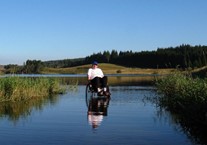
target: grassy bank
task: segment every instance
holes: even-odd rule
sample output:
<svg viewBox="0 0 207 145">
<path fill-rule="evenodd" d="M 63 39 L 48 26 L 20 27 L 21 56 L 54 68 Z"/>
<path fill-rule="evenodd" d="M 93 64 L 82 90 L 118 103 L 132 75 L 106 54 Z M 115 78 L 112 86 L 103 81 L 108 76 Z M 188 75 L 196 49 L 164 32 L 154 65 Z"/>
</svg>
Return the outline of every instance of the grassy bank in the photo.
<svg viewBox="0 0 207 145">
<path fill-rule="evenodd" d="M 64 91 L 61 87 L 58 80 L 54 78 L 29 78 L 11 77 L 7 77 L 3 78 L 0 78 L 0 102 L 5 101 L 15 101 L 26 100 L 30 98 L 33 98 L 42 97 L 50 95 L 59 93 L 63 93 Z"/>
<path fill-rule="evenodd" d="M 177 73 L 169 76 L 159 80 L 156 85 L 157 85 L 158 91 L 162 94 L 159 99 L 160 103 L 161 106 L 174 113 L 177 113 L 182 115 L 195 122 L 205 124 L 207 127 L 207 121 L 206 123 L 207 117 L 207 79 L 201 79 L 197 78 L 195 79 L 190 76 L 181 74 L 182 73 Z"/>
<path fill-rule="evenodd" d="M 169 76 L 159 80 L 156 85 L 157 85 L 158 91 L 161 95 L 158 96 L 158 106 L 165 109 L 171 113 L 172 118 L 173 122 L 177 124 L 182 127 L 183 132 L 184 132 L 193 138 L 198 142 L 201 144 L 206 144 L 207 142 L 206 136 L 207 132 L 207 78 L 202 79 L 198 78 L 192 78 L 191 75 L 184 75 L 180 73 L 176 73 L 176 74 Z"/>
</svg>

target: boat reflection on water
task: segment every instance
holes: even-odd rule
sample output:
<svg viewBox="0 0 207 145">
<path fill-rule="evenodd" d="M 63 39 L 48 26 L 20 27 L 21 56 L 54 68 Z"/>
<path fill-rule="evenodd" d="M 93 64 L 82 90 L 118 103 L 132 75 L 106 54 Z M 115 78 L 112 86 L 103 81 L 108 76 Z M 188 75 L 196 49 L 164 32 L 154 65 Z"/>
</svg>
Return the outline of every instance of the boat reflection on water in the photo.
<svg viewBox="0 0 207 145">
<path fill-rule="evenodd" d="M 88 110 L 87 115 L 89 124 L 91 125 L 93 129 L 94 129 L 98 128 L 101 124 L 101 123 L 103 120 L 104 116 L 107 116 L 108 112 L 108 108 L 110 100 L 110 97 L 106 97 L 106 96 L 99 97 L 91 96 L 89 100 L 88 101 L 88 105 L 87 103 Z"/>
</svg>

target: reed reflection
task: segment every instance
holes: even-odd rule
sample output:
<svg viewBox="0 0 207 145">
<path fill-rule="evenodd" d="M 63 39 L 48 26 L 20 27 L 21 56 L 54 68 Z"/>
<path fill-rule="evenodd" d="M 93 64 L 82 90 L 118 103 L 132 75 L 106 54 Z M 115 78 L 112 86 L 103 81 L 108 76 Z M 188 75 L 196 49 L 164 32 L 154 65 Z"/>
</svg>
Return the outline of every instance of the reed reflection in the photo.
<svg viewBox="0 0 207 145">
<path fill-rule="evenodd" d="M 5 102 L 1 102 L 0 105 L 0 118 L 7 118 L 8 120 L 14 122 L 12 123 L 16 123 L 22 118 L 26 118 L 31 115 L 32 111 L 36 110 L 40 111 L 43 110 L 44 107 L 49 104 L 52 105 L 56 104 L 58 102 L 59 98 L 57 95 L 52 95 L 54 96 L 43 97 L 45 98 L 31 99 L 26 101 L 22 101 L 12 102 L 13 101 Z"/>
<path fill-rule="evenodd" d="M 107 116 L 108 114 L 108 108 L 110 100 L 110 97 L 97 97 L 91 96 L 89 100 L 88 101 L 88 106 L 87 104 L 88 110 L 87 115 L 89 124 L 91 125 L 93 129 L 94 129 L 98 128 L 101 124 L 104 118 L 104 116 Z"/>
<path fill-rule="evenodd" d="M 186 135 L 190 139 L 193 144 L 206 145 L 207 145 L 207 137 L 206 139 L 207 131 L 207 115 L 203 116 L 202 113 L 203 113 L 201 110 L 194 113 L 193 110 L 197 110 L 192 106 L 192 111 L 191 109 L 190 113 L 186 113 L 186 110 L 177 109 L 175 110 L 171 110 L 167 107 L 163 103 L 159 95 L 149 98 L 151 97 L 149 97 L 144 100 L 147 101 L 154 103 L 152 104 L 156 104 L 156 118 L 160 120 L 168 121 L 170 125 L 178 131 L 181 132 Z"/>
</svg>

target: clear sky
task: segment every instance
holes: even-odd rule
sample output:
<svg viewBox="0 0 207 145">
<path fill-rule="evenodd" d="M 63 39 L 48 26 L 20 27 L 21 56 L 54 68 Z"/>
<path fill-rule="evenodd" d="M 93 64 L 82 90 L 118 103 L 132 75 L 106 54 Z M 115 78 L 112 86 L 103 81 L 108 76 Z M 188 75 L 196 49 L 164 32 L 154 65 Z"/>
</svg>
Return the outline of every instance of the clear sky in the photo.
<svg viewBox="0 0 207 145">
<path fill-rule="evenodd" d="M 48 60 L 67 59 L 83 57 L 106 50 L 110 50 L 125 51 L 130 50 L 139 52 L 155 50 L 161 47 L 174 47 L 182 44 L 199 45 L 207 45 L 207 0 L 0 0 L 0 64 L 18 64 L 22 65 L 28 59 L 32 60 L 34 59 L 43 61 Z"/>
</svg>

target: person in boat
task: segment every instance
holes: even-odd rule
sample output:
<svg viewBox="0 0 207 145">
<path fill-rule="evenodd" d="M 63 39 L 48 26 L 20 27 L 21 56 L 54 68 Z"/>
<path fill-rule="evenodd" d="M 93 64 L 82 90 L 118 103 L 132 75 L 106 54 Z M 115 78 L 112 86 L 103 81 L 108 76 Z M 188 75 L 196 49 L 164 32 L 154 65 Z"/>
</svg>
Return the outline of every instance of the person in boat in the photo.
<svg viewBox="0 0 207 145">
<path fill-rule="evenodd" d="M 107 89 L 107 76 L 104 76 L 103 71 L 98 67 L 98 63 L 97 61 L 93 61 L 92 66 L 92 67 L 88 69 L 88 80 L 92 85 L 93 89 L 94 87 L 98 93 L 98 96 L 110 96 L 110 94 L 108 90 Z"/>
</svg>

